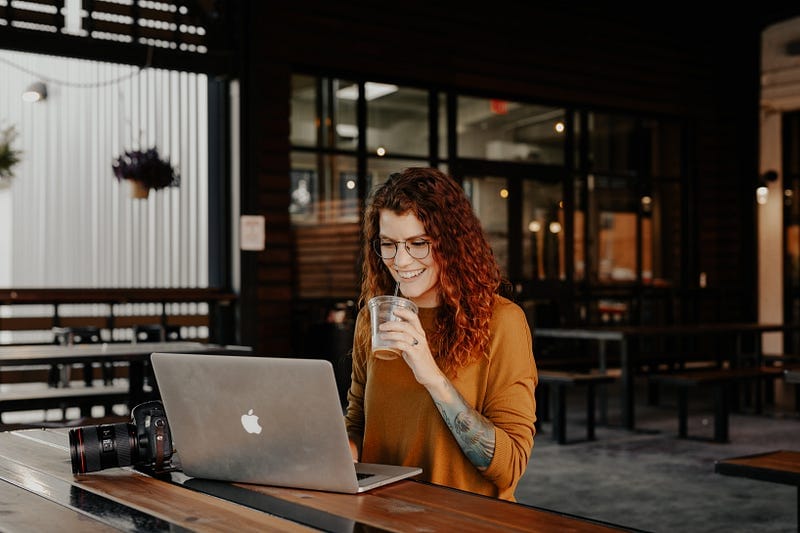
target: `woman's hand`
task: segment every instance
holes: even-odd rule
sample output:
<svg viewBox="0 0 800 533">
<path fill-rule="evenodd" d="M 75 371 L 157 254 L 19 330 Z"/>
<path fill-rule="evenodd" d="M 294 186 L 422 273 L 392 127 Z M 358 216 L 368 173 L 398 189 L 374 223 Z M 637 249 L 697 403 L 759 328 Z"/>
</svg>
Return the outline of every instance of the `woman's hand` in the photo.
<svg viewBox="0 0 800 533">
<path fill-rule="evenodd" d="M 435 361 L 427 341 L 426 336 L 416 313 L 404 308 L 398 308 L 393 313 L 403 321 L 389 321 L 380 325 L 381 335 L 387 340 L 393 342 L 393 346 L 401 351 L 403 358 L 414 374 L 416 381 L 425 386 L 440 381 L 443 376 Z"/>
</svg>

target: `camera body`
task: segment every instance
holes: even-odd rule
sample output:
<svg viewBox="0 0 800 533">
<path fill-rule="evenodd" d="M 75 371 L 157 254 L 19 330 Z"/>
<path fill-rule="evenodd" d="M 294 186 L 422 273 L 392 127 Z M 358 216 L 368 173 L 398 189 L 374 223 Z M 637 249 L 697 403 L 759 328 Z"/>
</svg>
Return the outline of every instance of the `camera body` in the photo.
<svg viewBox="0 0 800 533">
<path fill-rule="evenodd" d="M 69 431 L 69 440 L 71 460 L 73 474 L 92 472 L 108 468 L 134 465 L 151 467 L 158 472 L 169 468 L 173 452 L 173 444 L 171 434 L 163 405 L 160 401 L 150 401 L 137 405 L 131 410 L 131 423 L 108 424 L 76 428 Z"/>
</svg>

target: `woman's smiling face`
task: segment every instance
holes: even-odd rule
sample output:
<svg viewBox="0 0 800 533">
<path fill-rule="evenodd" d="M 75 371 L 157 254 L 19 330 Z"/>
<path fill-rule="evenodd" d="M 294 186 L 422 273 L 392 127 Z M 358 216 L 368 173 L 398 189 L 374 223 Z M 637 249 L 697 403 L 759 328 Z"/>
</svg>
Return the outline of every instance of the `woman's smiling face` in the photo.
<svg viewBox="0 0 800 533">
<path fill-rule="evenodd" d="M 403 243 L 413 247 L 415 242 L 419 246 L 424 241 L 431 242 L 423 225 L 419 219 L 411 212 L 399 215 L 389 210 L 380 210 L 379 225 L 379 239 L 386 241 L 391 241 L 398 243 L 395 258 L 383 260 L 395 281 L 399 282 L 401 292 L 403 296 L 412 300 L 420 307 L 436 307 L 439 302 L 438 290 L 439 274 L 439 267 L 431 250 L 423 259 L 417 259 L 410 254 Z"/>
</svg>

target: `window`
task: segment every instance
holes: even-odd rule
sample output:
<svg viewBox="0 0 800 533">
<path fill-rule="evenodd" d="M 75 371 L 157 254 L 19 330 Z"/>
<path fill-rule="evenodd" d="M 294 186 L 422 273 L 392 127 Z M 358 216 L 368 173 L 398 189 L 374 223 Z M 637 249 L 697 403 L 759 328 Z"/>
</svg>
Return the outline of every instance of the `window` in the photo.
<svg viewBox="0 0 800 533">
<path fill-rule="evenodd" d="M 399 87 L 395 85 L 371 83 L 365 84 L 367 114 L 367 151 L 380 157 L 400 155 L 419 157 L 427 157 L 429 137 L 428 131 L 428 91 L 418 89 Z"/>
<path fill-rule="evenodd" d="M 529 280 L 562 280 L 566 278 L 565 263 L 565 246 L 566 230 L 564 205 L 562 199 L 562 184 L 541 181 L 530 179 L 523 182 L 522 227 L 522 270 L 523 278 Z"/>
<path fill-rule="evenodd" d="M 290 217 L 295 230 L 297 293 L 300 298 L 352 298 L 358 295 L 360 277 L 359 263 L 361 214 L 359 208 L 372 189 L 385 181 L 390 174 L 409 166 L 428 166 L 429 114 L 428 91 L 385 83 L 318 77 L 297 74 L 292 77 L 291 114 L 291 166 Z M 365 116 L 359 117 L 359 99 L 363 99 Z M 365 131 L 359 130 L 359 124 L 366 124 Z"/>
<path fill-rule="evenodd" d="M 471 202 L 475 213 L 481 221 L 485 233 L 500 267 L 502 275 L 507 276 L 509 267 L 508 260 L 509 254 L 508 217 L 509 191 L 505 177 L 497 177 L 487 176 L 466 178 L 463 182 L 465 193 Z"/>
<path fill-rule="evenodd" d="M 518 161 L 531 163 L 563 165 L 564 161 L 564 140 L 565 126 L 564 109 L 513 102 L 497 99 L 466 97 L 460 96 L 458 100 L 457 123 L 459 157 L 504 161 Z"/>
<path fill-rule="evenodd" d="M 559 299 L 559 305 L 571 305 L 585 320 L 628 320 L 632 302 L 642 287 L 671 286 L 680 282 L 683 169 L 681 124 L 675 121 L 439 92 L 387 83 L 296 75 L 292 82 L 292 183 L 290 215 L 296 231 L 300 297 L 356 296 L 360 277 L 358 269 L 360 209 L 370 192 L 391 174 L 406 167 L 438 164 L 443 170 L 452 169 L 479 217 L 503 274 L 518 290 L 522 299 Z M 588 308 L 574 298 L 589 299 Z M 623 295 L 608 297 L 609 289 Z M 454 119 L 455 131 L 447 129 Z"/>
</svg>

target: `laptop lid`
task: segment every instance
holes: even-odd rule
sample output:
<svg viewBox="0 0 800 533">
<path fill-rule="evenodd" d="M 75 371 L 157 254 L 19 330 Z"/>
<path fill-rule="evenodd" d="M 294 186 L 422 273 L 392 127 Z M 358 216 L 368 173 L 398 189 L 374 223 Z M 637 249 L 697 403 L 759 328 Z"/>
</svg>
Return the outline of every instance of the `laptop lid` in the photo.
<svg viewBox="0 0 800 533">
<path fill-rule="evenodd" d="M 421 468 L 353 463 L 332 366 L 327 360 L 221 355 L 152 353 L 151 360 L 182 470 L 187 476 L 219 480 L 351 493 L 361 492 L 421 473 Z"/>
</svg>

